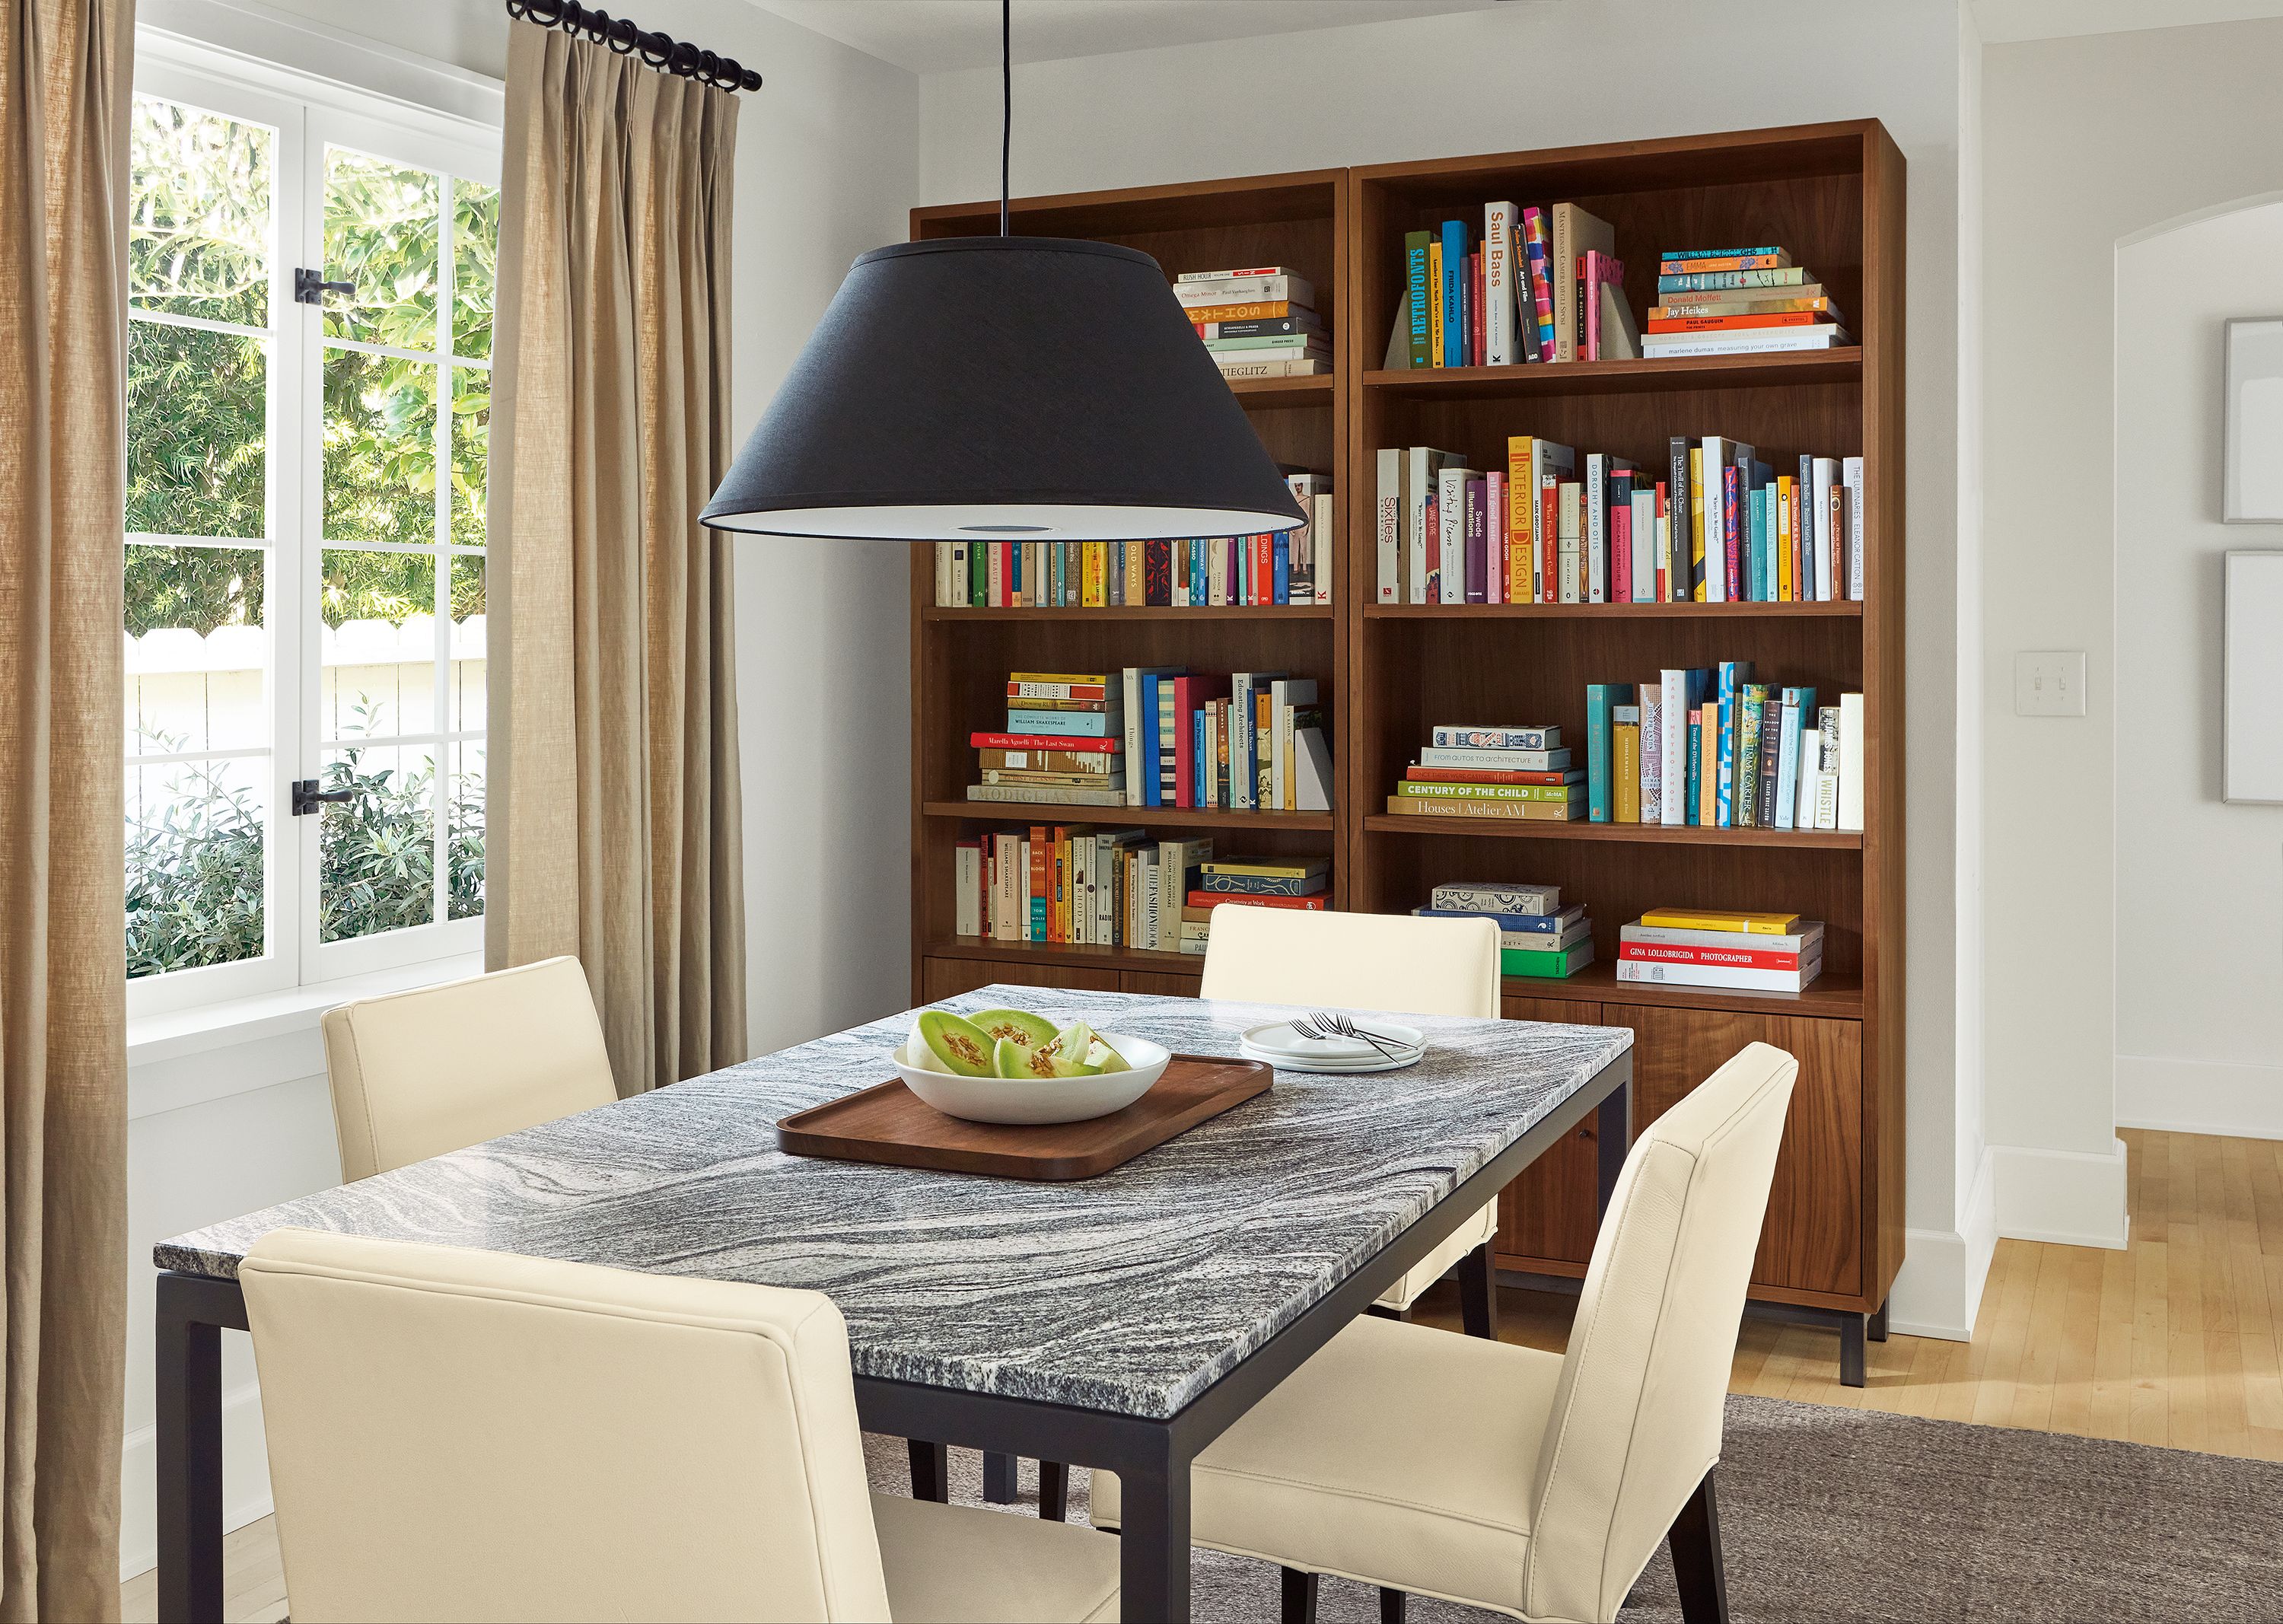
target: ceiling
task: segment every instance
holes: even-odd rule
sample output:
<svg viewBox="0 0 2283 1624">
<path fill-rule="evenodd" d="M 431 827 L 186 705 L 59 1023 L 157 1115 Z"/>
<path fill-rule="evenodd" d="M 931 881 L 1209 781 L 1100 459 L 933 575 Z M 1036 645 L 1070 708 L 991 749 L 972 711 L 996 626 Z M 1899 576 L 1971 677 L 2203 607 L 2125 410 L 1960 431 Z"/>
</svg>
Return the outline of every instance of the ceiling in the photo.
<svg viewBox="0 0 2283 1624">
<path fill-rule="evenodd" d="M 1012 56 L 1019 64 L 1185 44 L 1246 38 L 1400 19 L 1490 9 L 1516 0 L 1019 0 L 1013 5 Z M 767 9 L 811 30 L 915 72 L 931 73 L 995 66 L 1000 59 L 1000 0 L 759 0 Z"/>
<path fill-rule="evenodd" d="M 2283 0 L 1972 0 L 1971 7 L 1979 35 L 1984 43 L 2014 43 L 2038 39 L 2270 18 L 2283 15 Z"/>
</svg>

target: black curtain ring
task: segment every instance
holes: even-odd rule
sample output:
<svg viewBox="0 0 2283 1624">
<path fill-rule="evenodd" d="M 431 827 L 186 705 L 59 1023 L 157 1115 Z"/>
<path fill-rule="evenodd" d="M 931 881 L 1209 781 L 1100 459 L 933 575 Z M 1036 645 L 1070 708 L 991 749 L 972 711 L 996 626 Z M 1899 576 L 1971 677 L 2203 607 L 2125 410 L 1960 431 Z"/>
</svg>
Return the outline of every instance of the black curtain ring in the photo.
<svg viewBox="0 0 2283 1624">
<path fill-rule="evenodd" d="M 611 25 L 605 43 L 612 52 L 622 56 L 631 54 L 638 43 L 639 32 L 631 19 L 620 18 Z"/>
<path fill-rule="evenodd" d="M 686 42 L 678 42 L 673 47 L 666 65 L 668 72 L 678 77 L 692 77 L 698 65 L 699 52 L 697 48 Z"/>
<path fill-rule="evenodd" d="M 670 59 L 674 43 L 670 36 L 659 32 L 640 34 L 637 45 L 642 59 L 646 66 L 653 69 L 663 69 Z"/>
</svg>

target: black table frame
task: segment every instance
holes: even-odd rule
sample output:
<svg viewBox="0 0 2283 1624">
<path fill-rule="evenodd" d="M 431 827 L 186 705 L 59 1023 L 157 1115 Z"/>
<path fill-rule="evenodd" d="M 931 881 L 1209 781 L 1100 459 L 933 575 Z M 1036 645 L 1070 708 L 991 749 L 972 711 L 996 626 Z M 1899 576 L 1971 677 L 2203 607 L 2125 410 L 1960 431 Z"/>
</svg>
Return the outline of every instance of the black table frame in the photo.
<svg viewBox="0 0 2283 1624">
<path fill-rule="evenodd" d="M 1190 1609 L 1190 1464 L 1196 1456 L 1535 1160 L 1593 1113 L 1597 1114 L 1599 1205 L 1605 1212 L 1631 1141 L 1632 1051 L 1628 1048 L 1356 1271 L 1172 1417 L 1159 1420 L 986 1393 L 855 1376 L 861 1425 L 880 1433 L 1114 1470 L 1123 1482 L 1122 1616 L 1137 1623 L 1187 1620 Z M 247 1329 L 242 1289 L 234 1278 L 161 1270 L 157 1281 L 158 1617 L 167 1624 L 222 1620 L 223 1599 L 220 1331 Z"/>
</svg>

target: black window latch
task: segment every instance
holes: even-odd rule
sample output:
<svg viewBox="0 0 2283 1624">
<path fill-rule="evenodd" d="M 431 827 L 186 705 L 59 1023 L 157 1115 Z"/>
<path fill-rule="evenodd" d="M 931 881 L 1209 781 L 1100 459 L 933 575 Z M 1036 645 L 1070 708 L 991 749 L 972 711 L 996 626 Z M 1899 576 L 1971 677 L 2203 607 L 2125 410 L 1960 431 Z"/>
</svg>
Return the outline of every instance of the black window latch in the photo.
<svg viewBox="0 0 2283 1624">
<path fill-rule="evenodd" d="M 355 295 L 355 287 L 353 282 L 323 280 L 322 270 L 308 268 L 295 268 L 293 295 L 295 301 L 315 305 L 321 304 L 325 292 L 336 292 Z"/>
<path fill-rule="evenodd" d="M 292 781 L 291 811 L 295 817 L 318 813 L 323 803 L 337 803 L 353 801 L 358 793 L 354 787 L 328 792 L 322 792 L 316 778 Z"/>
</svg>

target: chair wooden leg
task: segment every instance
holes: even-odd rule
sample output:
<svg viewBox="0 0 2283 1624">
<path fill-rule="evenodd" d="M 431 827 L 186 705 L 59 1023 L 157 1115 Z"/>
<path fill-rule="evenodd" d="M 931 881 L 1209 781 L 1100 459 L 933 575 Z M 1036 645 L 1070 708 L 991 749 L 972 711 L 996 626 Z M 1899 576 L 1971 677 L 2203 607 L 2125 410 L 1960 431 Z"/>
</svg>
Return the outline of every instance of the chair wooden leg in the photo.
<svg viewBox="0 0 2283 1624">
<path fill-rule="evenodd" d="M 910 1466 L 913 1498 L 946 1503 L 948 1499 L 947 1448 L 945 1444 L 909 1439 L 908 1445 Z"/>
<path fill-rule="evenodd" d="M 1017 1499 L 1017 1462 L 1013 1455 L 994 1451 L 984 1451 L 982 1463 L 983 1498 L 986 1503 L 1010 1504 Z"/>
<path fill-rule="evenodd" d="M 1717 1513 L 1713 1470 L 1709 1470 L 1669 1529 L 1668 1538 L 1685 1624 L 1726 1624 L 1729 1618 Z"/>
<path fill-rule="evenodd" d="M 1320 1574 L 1284 1566 L 1282 1571 L 1282 1624 L 1316 1624 Z"/>
<path fill-rule="evenodd" d="M 1067 1520 L 1068 1467 L 1065 1464 L 1042 1460 L 1040 1464 L 1040 1515 L 1041 1519 L 1059 1522 Z"/>
<path fill-rule="evenodd" d="M 1486 1243 L 1469 1253 L 1457 1266 L 1464 1332 L 1469 1336 L 1497 1340 L 1497 1288 L 1492 1244 Z"/>
<path fill-rule="evenodd" d="M 1406 1593 L 1399 1589 L 1383 1586 L 1379 1591 L 1379 1599 L 1381 1624 L 1403 1624 L 1406 1617 Z"/>
</svg>

